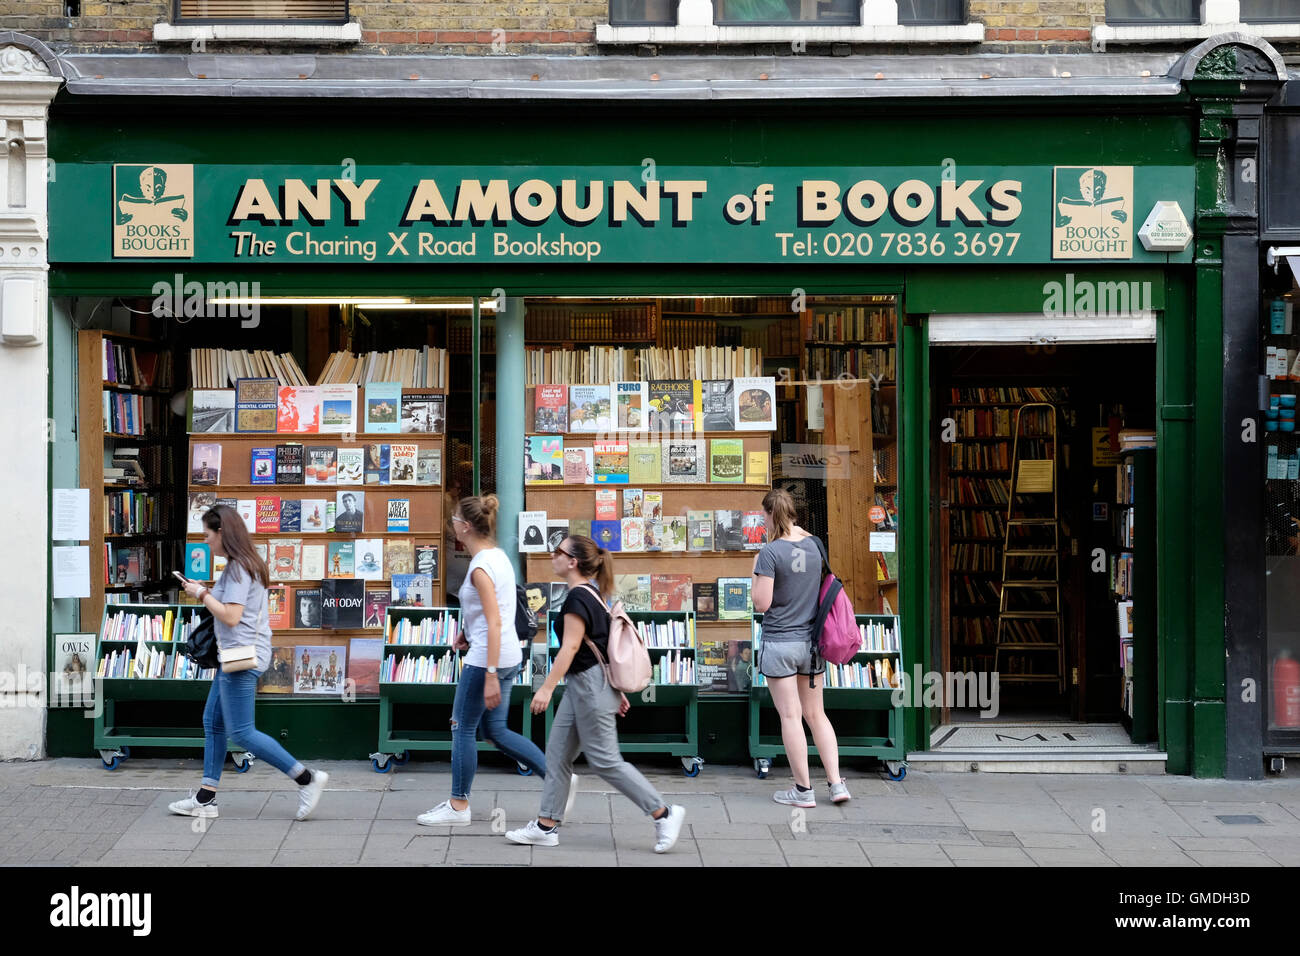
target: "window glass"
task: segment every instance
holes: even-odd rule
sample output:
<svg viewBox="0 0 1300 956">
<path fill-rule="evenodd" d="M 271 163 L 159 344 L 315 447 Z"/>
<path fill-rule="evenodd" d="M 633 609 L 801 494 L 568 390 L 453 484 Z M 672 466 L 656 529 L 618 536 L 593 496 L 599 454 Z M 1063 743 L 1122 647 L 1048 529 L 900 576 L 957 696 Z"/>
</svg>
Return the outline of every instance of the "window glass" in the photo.
<svg viewBox="0 0 1300 956">
<path fill-rule="evenodd" d="M 677 20 L 677 0 L 611 0 L 610 11 L 610 23 L 614 25 L 675 25 Z"/>
<path fill-rule="evenodd" d="M 898 0 L 898 15 L 900 24 L 909 25 L 960 24 L 965 22 L 961 0 Z"/>
<path fill-rule="evenodd" d="M 1107 22 L 1111 24 L 1194 24 L 1200 22 L 1200 0 L 1107 0 L 1106 5 Z"/>
<path fill-rule="evenodd" d="M 1300 22 L 1300 5 L 1294 0 L 1241 0 L 1240 9 L 1240 19 L 1244 22 Z"/>
<path fill-rule="evenodd" d="M 785 24 L 795 22 L 809 22 L 843 24 L 857 24 L 860 18 L 860 4 L 855 0 L 715 0 L 715 22 L 719 24 L 738 25 Z"/>
</svg>

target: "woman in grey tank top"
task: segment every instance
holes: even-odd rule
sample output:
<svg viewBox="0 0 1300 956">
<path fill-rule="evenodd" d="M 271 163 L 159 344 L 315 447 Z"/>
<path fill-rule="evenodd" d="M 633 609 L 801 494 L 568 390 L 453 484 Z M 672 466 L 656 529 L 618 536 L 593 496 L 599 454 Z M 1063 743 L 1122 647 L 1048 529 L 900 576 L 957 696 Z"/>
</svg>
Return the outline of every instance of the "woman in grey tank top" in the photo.
<svg viewBox="0 0 1300 956">
<path fill-rule="evenodd" d="M 804 725 L 806 721 L 826 772 L 832 803 L 846 803 L 851 797 L 839 772 L 837 738 L 823 707 L 824 662 L 819 661 L 814 669 L 812 655 L 813 629 L 818 608 L 823 562 L 815 538 L 796 524 L 793 497 L 784 489 L 772 489 L 763 500 L 769 541 L 756 557 L 753 571 L 752 594 L 755 611 L 764 613 L 758 662 L 780 717 L 783 743 L 794 778 L 794 788 L 774 794 L 776 803 L 811 809 L 817 805 L 811 782 Z"/>
</svg>

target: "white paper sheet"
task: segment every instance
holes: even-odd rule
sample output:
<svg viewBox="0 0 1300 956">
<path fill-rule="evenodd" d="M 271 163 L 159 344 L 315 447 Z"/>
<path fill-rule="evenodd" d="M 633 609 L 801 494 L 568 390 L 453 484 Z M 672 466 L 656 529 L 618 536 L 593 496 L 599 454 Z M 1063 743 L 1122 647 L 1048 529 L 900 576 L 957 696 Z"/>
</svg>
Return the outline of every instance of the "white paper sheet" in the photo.
<svg viewBox="0 0 1300 956">
<path fill-rule="evenodd" d="M 81 488 L 72 489 L 54 489 L 51 540 L 58 541 L 83 541 L 89 539 L 89 489 Z"/>
</svg>

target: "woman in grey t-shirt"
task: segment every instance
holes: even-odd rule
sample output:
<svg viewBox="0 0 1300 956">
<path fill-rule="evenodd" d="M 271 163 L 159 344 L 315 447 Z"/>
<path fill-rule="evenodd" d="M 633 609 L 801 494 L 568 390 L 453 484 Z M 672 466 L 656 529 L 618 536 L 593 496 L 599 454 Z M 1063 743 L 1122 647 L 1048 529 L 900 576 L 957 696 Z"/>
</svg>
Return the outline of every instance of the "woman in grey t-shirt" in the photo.
<svg viewBox="0 0 1300 956">
<path fill-rule="evenodd" d="M 782 738 L 796 786 L 773 795 L 776 803 L 807 808 L 816 807 L 815 792 L 811 789 L 807 742 L 802 723 L 807 722 L 827 774 L 832 803 L 844 803 L 851 797 L 839 771 L 836 734 L 823 708 L 824 661 L 813 665 L 812 653 L 823 566 L 819 542 L 795 523 L 796 515 L 792 497 L 785 489 L 773 489 L 763 498 L 768 542 L 755 558 L 752 587 L 753 609 L 764 614 L 759 651 L 759 669 L 766 680 L 781 721 Z"/>
<path fill-rule="evenodd" d="M 259 731 L 254 724 L 254 707 L 258 678 L 271 664 L 271 633 L 267 617 L 267 586 L 270 578 L 265 562 L 257 554 L 242 519 L 234 509 L 220 504 L 202 515 L 206 542 L 215 556 L 228 558 L 222 576 L 211 589 L 200 582 L 183 579 L 186 594 L 200 601 L 213 616 L 218 646 L 223 650 L 252 645 L 256 650 L 256 667 L 227 674 L 217 667 L 203 715 L 205 736 L 203 777 L 198 792 L 168 806 L 172 813 L 208 818 L 217 817 L 216 793 L 227 751 L 228 738 L 294 779 L 299 787 L 298 821 L 306 819 L 317 805 L 329 774 L 309 769 L 292 757 L 275 739 Z"/>
</svg>

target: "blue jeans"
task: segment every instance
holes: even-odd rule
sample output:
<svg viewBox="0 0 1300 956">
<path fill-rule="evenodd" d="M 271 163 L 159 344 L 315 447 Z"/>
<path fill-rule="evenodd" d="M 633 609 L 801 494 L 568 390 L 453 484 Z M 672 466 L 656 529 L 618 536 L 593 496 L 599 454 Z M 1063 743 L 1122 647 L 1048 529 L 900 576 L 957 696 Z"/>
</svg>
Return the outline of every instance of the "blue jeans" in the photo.
<svg viewBox="0 0 1300 956">
<path fill-rule="evenodd" d="M 227 738 L 262 760 L 293 778 L 299 777 L 306 768 L 297 761 L 273 738 L 257 730 L 254 724 L 254 704 L 259 672 L 253 669 L 227 674 L 218 669 L 212 683 L 203 716 L 205 736 L 203 785 L 215 788 L 219 782 L 227 752 Z"/>
<path fill-rule="evenodd" d="M 453 705 L 452 725 L 452 798 L 468 801 L 477 766 L 476 732 L 481 723 L 486 737 L 503 753 L 545 779 L 546 763 L 544 754 L 532 741 L 507 728 L 507 720 L 512 686 L 522 664 L 507 668 L 499 668 L 497 673 L 501 694 L 500 704 L 488 711 L 484 700 L 485 668 L 472 665 L 463 666 Z"/>
</svg>

